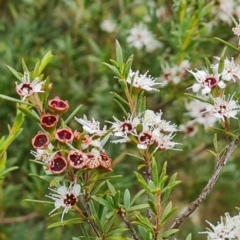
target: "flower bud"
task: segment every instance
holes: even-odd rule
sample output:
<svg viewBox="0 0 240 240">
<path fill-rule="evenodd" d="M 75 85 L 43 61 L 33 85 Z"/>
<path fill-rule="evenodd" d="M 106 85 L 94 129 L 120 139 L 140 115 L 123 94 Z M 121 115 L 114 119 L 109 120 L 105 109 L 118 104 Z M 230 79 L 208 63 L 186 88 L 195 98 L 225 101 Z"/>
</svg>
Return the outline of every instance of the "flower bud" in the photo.
<svg viewBox="0 0 240 240">
<path fill-rule="evenodd" d="M 53 130 L 56 126 L 58 122 L 58 116 L 57 116 L 50 114 L 45 114 L 41 116 L 40 121 L 41 126 L 46 130 Z"/>
<path fill-rule="evenodd" d="M 73 133 L 71 129 L 72 128 L 62 128 L 64 129 L 59 129 L 55 132 L 55 136 L 56 140 L 57 140 L 62 143 L 67 143 L 72 142 L 72 141 L 74 137 Z"/>
<path fill-rule="evenodd" d="M 46 133 L 39 131 L 37 135 L 32 139 L 32 144 L 35 149 L 42 149 L 48 146 L 48 145 L 50 141 L 48 135 Z"/>
<path fill-rule="evenodd" d="M 108 170 L 109 171 L 113 171 L 111 167 L 112 161 L 112 159 L 108 157 L 105 153 L 101 153 L 100 156 L 100 166 Z"/>
<path fill-rule="evenodd" d="M 53 159 L 49 161 L 48 165 L 48 169 L 54 174 L 56 174 L 61 173 L 65 171 L 67 167 L 67 163 L 66 159 L 62 156 L 58 154 L 56 154 L 53 158 Z"/>
<path fill-rule="evenodd" d="M 79 169 L 84 167 L 90 160 L 86 155 L 86 154 L 81 151 L 77 150 L 70 150 L 69 154 L 68 155 L 68 161 L 70 165 L 74 168 Z"/>
<path fill-rule="evenodd" d="M 66 112 L 69 108 L 69 106 L 68 101 L 64 101 L 59 98 L 60 97 L 55 97 L 55 98 L 49 101 L 48 104 L 49 107 L 52 112 L 55 113 L 61 114 Z"/>
</svg>

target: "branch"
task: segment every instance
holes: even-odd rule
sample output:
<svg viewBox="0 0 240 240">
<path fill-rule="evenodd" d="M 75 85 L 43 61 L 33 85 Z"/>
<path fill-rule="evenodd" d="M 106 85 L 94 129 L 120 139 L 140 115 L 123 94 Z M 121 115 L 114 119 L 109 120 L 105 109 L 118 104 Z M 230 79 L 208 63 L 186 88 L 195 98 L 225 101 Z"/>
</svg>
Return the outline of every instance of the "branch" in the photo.
<svg viewBox="0 0 240 240">
<path fill-rule="evenodd" d="M 31 213 L 27 215 L 18 217 L 8 218 L 1 218 L 0 216 L 0 223 L 3 224 L 12 224 L 18 222 L 24 222 L 31 219 L 38 217 L 40 216 L 36 213 L 34 212 L 32 213 Z"/>
<path fill-rule="evenodd" d="M 170 229 L 174 229 L 179 228 L 184 221 L 189 217 L 205 199 L 212 189 L 218 178 L 222 169 L 226 164 L 228 159 L 239 144 L 239 139 L 240 135 L 238 135 L 238 138 L 232 141 L 226 148 L 222 156 L 219 160 L 212 175 L 204 189 L 203 189 L 201 193 L 197 198 L 197 199 L 192 202 L 185 211 L 178 219 L 177 217 L 175 221 L 173 224 Z"/>
<path fill-rule="evenodd" d="M 133 236 L 131 237 L 136 240 L 140 240 L 140 239 L 137 234 L 133 226 L 126 216 L 126 215 L 120 208 L 118 212 L 118 213 L 121 218 L 125 223 L 129 229 L 132 233 Z"/>
<path fill-rule="evenodd" d="M 98 237 L 101 237 L 102 235 L 97 226 L 94 220 L 90 219 L 85 220 L 89 223 Z M 81 195 L 79 198 L 84 208 L 85 209 L 88 216 L 88 217 L 92 216 L 92 214 L 88 204 Z"/>
</svg>

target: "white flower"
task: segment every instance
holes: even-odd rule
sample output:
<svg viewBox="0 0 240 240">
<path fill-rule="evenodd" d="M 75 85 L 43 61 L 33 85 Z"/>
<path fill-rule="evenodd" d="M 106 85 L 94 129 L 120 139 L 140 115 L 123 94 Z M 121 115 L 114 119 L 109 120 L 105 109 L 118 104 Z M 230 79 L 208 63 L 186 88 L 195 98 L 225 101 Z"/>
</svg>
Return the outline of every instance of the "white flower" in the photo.
<svg viewBox="0 0 240 240">
<path fill-rule="evenodd" d="M 121 140 L 115 140 L 111 142 L 117 143 L 122 142 L 120 143 L 126 142 L 130 140 L 127 135 L 129 134 L 136 135 L 136 128 L 139 123 L 140 125 L 140 119 L 137 115 L 137 117 L 133 117 L 133 115 L 128 114 L 127 118 L 123 121 L 118 120 L 117 118 L 113 116 L 115 122 L 113 122 L 107 121 L 112 124 L 113 132 L 115 137 L 116 136 L 121 137 Z"/>
<path fill-rule="evenodd" d="M 116 25 L 114 21 L 109 19 L 107 19 L 103 21 L 100 26 L 101 26 L 101 29 L 109 33 L 111 33 L 115 31 L 116 29 Z"/>
<path fill-rule="evenodd" d="M 231 24 L 231 18 L 228 16 L 232 16 L 234 11 L 234 1 L 232 0 L 219 0 L 219 10 L 220 10 L 218 14 L 218 17 L 223 21 L 228 22 L 226 23 Z"/>
<path fill-rule="evenodd" d="M 226 84 L 222 81 L 218 79 L 220 75 L 216 73 L 212 74 L 210 74 L 206 71 L 202 70 L 197 70 L 197 72 L 194 72 L 190 70 L 188 70 L 195 78 L 197 82 L 191 87 L 189 88 L 192 88 L 193 92 L 198 92 L 200 89 L 202 92 L 202 94 L 206 95 L 210 93 L 212 91 L 210 90 L 214 88 L 217 86 L 221 88 L 225 88 Z"/>
<path fill-rule="evenodd" d="M 47 149 L 36 149 L 36 151 L 31 150 L 30 152 L 35 158 L 35 160 L 38 160 L 44 162 L 45 164 L 49 164 L 48 163 L 55 155 L 55 154 L 59 151 L 55 152 L 52 151 L 54 147 L 51 143 L 49 144 Z"/>
<path fill-rule="evenodd" d="M 186 137 L 192 137 L 196 134 L 198 130 L 198 126 L 196 124 L 195 125 L 193 121 L 190 121 L 184 124 L 179 125 L 179 128 L 181 132 L 183 132 Z"/>
<path fill-rule="evenodd" d="M 225 213 L 225 218 L 221 217 L 221 221 L 216 224 L 218 225 L 215 226 L 211 223 L 207 221 L 206 221 L 210 226 L 213 229 L 208 231 L 202 232 L 199 233 L 203 234 L 208 234 L 207 239 L 210 240 L 239 240 L 240 234 L 240 215 L 239 215 L 232 217 L 228 214 L 230 213 Z"/>
<path fill-rule="evenodd" d="M 160 149 L 161 150 L 170 150 L 168 149 L 175 150 L 179 150 L 181 149 L 176 149 L 175 146 L 180 144 L 181 143 L 172 142 L 171 139 L 176 135 L 172 135 L 172 133 L 167 135 L 163 134 L 156 129 L 152 133 L 152 135 L 157 145 L 156 149 L 154 150 L 156 151 Z"/>
<path fill-rule="evenodd" d="M 212 115 L 223 120 L 224 120 L 224 117 L 228 118 L 232 118 L 231 117 L 236 119 L 236 117 L 235 117 L 238 111 L 240 111 L 240 107 L 235 100 L 232 99 L 234 95 L 234 93 L 231 97 L 230 95 L 227 100 L 225 100 L 225 96 L 222 97 L 218 97 L 214 98 L 214 104 L 207 104 L 206 107 L 206 112 L 208 112 Z"/>
<path fill-rule="evenodd" d="M 205 102 L 201 102 L 197 100 L 194 100 L 187 104 L 186 103 L 186 107 L 189 112 L 186 114 L 195 119 L 191 122 L 196 122 L 200 124 L 203 124 L 205 128 L 213 126 L 217 120 L 217 119 L 208 112 L 206 112 L 206 108 L 207 104 Z"/>
<path fill-rule="evenodd" d="M 167 63 L 163 64 L 161 64 L 161 67 L 163 72 L 161 76 L 163 86 L 166 86 L 168 83 L 173 82 L 174 84 L 178 84 L 182 79 L 184 79 L 188 68 L 190 67 L 190 64 L 188 60 L 184 60 L 179 64 L 181 65 L 177 65 L 171 66 Z"/>
<path fill-rule="evenodd" d="M 130 28 L 130 33 L 126 40 L 130 45 L 138 49 L 141 49 L 145 47 L 147 51 L 152 51 L 160 47 L 161 45 L 161 43 L 155 39 L 155 36 L 148 30 L 146 26 L 141 23 L 137 24 L 139 25 L 135 25 L 131 30 Z"/>
<path fill-rule="evenodd" d="M 61 223 L 63 222 L 63 218 L 65 213 L 66 213 L 75 205 L 78 200 L 78 196 L 82 193 L 80 193 L 81 188 L 79 184 L 76 184 L 76 182 L 77 181 L 71 182 L 68 188 L 65 185 L 65 181 L 62 187 L 60 184 L 59 187 L 54 189 L 48 188 L 52 191 L 56 193 L 50 193 L 49 195 L 45 195 L 48 197 L 54 200 L 55 201 L 54 203 L 55 207 L 49 214 L 49 215 L 61 207 L 63 207 L 64 208 L 61 219 Z"/>
<path fill-rule="evenodd" d="M 232 57 L 230 61 L 227 57 L 224 61 L 224 68 L 221 74 L 222 79 L 228 81 L 233 80 L 235 83 L 236 79 L 240 79 L 240 65 L 235 63 L 233 58 Z M 213 68 L 218 69 L 219 64 L 217 64 L 212 66 Z M 218 60 L 220 60 L 220 58 L 218 57 L 214 57 Z"/>
<path fill-rule="evenodd" d="M 85 117 L 85 114 L 83 118 L 79 118 L 75 117 L 74 119 L 78 122 L 83 126 L 83 130 L 86 132 L 90 134 L 93 134 L 98 136 L 102 136 L 107 132 L 107 128 L 105 125 L 104 127 L 101 131 L 100 126 L 100 122 L 94 120 L 96 119 L 92 118 L 92 121 L 88 120 L 86 116 Z"/>
<path fill-rule="evenodd" d="M 24 98 L 22 99 L 25 100 L 25 98 L 29 97 L 35 93 L 44 92 L 42 89 L 42 85 L 46 82 L 44 81 L 40 81 L 39 83 L 39 79 L 38 77 L 36 78 L 31 82 L 30 80 L 30 76 L 29 72 L 24 72 L 24 75 L 22 79 L 22 82 L 18 84 L 16 82 L 16 90 L 18 94 L 19 95 Z"/>
<path fill-rule="evenodd" d="M 137 145 L 138 148 L 141 149 L 148 149 L 146 148 L 154 143 L 154 139 L 151 132 L 141 132 L 138 137 L 138 141 L 139 143 Z"/>
<path fill-rule="evenodd" d="M 156 91 L 160 91 L 157 89 L 152 87 L 162 84 L 161 83 L 157 83 L 155 79 L 150 76 L 147 76 L 148 71 L 144 74 L 139 74 L 139 71 L 133 72 L 131 69 L 130 71 L 127 78 L 126 82 L 133 85 L 133 87 L 142 89 L 148 91 L 154 90 Z"/>
<path fill-rule="evenodd" d="M 218 0 L 218 8 L 215 9 L 215 13 L 219 19 L 226 23 L 230 25 L 232 22 L 230 16 L 232 16 L 234 12 L 235 4 L 234 0 Z"/>
<path fill-rule="evenodd" d="M 232 28 L 232 30 L 234 34 L 235 35 L 239 37 L 240 37 L 240 19 L 238 25 L 235 26 L 237 27 Z M 240 11 L 240 8 L 239 9 Z"/>
<path fill-rule="evenodd" d="M 162 119 L 162 112 L 155 113 L 151 110 L 147 110 L 144 112 L 144 116 L 142 120 L 143 125 L 148 127 L 149 130 L 153 130 L 156 129 L 162 133 L 165 132 L 174 132 L 178 131 L 177 128 L 178 127 L 174 124 L 171 124 L 170 121 L 165 121 L 167 120 Z"/>
</svg>

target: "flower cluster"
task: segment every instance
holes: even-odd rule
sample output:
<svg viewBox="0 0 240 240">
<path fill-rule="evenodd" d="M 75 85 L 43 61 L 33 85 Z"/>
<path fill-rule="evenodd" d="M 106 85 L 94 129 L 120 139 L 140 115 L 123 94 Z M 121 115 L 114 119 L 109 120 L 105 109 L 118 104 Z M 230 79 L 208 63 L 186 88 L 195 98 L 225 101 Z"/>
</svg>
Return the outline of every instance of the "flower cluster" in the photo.
<svg viewBox="0 0 240 240">
<path fill-rule="evenodd" d="M 222 59 L 224 58 L 215 57 L 218 62 L 209 66 L 209 70 L 197 70 L 195 72 L 191 70 L 188 71 L 193 75 L 197 82 L 193 84 L 190 88 L 196 93 L 201 91 L 202 95 L 206 100 L 201 102 L 197 101 L 194 101 L 188 105 L 189 115 L 192 117 L 197 118 L 193 121 L 201 123 L 206 127 L 212 126 L 216 121 L 218 119 L 224 122 L 229 118 L 236 118 L 237 113 L 240 111 L 240 106 L 234 98 L 234 94 L 226 96 L 225 91 L 228 83 L 234 83 L 240 80 L 240 65 L 236 63 L 232 57 L 230 61 L 228 58 Z"/>
<path fill-rule="evenodd" d="M 237 215 L 233 217 L 230 216 L 229 213 L 225 213 L 225 218 L 221 217 L 221 221 L 215 226 L 211 223 L 207 221 L 207 222 L 211 227 L 213 229 L 205 232 L 200 232 L 200 233 L 209 235 L 207 237 L 208 240 L 236 240 L 240 239 L 240 215 Z"/>
<path fill-rule="evenodd" d="M 39 131 L 36 136 L 32 140 L 32 144 L 36 151 L 31 151 L 36 160 L 42 161 L 47 167 L 51 174 L 59 174 L 65 172 L 84 168 L 91 169 L 95 169 L 101 167 L 109 171 L 112 171 L 111 166 L 112 160 L 106 154 L 101 144 L 101 137 L 107 133 L 106 127 L 102 130 L 100 130 L 100 123 L 94 120 L 89 121 L 85 118 L 75 118 L 83 127 L 84 132 L 74 131 L 68 127 L 58 127 L 58 123 L 59 115 L 56 115 L 52 114 L 44 114 L 40 119 L 40 125 L 47 131 L 45 132 Z M 49 109 L 55 113 L 65 112 L 68 107 L 68 103 L 56 97 L 55 99 L 49 101 Z"/>
<path fill-rule="evenodd" d="M 175 147 L 178 143 L 171 141 L 175 135 L 174 133 L 178 131 L 176 124 L 172 124 L 168 121 L 162 119 L 162 112 L 155 113 L 151 110 L 147 110 L 138 116 L 134 116 L 129 114 L 127 118 L 123 121 L 121 121 L 114 117 L 115 122 L 112 122 L 111 121 L 114 135 L 115 136 L 120 138 L 118 140 L 114 140 L 111 142 L 118 143 L 128 142 L 132 141 L 136 143 L 139 149 L 144 150 L 152 146 L 154 151 L 161 150 L 176 149 Z"/>
<path fill-rule="evenodd" d="M 189 61 L 188 60 L 184 60 L 178 65 L 171 66 L 167 63 L 161 64 L 162 72 L 161 76 L 160 74 L 160 78 L 162 81 L 162 87 L 164 87 L 169 84 L 171 83 L 175 84 L 179 84 L 181 80 L 185 78 L 187 73 L 187 69 L 189 69 L 190 65 Z"/>
<path fill-rule="evenodd" d="M 140 24 L 136 25 L 131 29 L 130 30 L 129 35 L 126 39 L 130 46 L 132 46 L 138 49 L 147 48 L 145 49 L 149 52 L 153 51 L 158 48 L 161 47 L 161 43 L 155 39 L 155 38 L 154 34 L 151 33 L 143 23 L 138 23 Z"/>
</svg>

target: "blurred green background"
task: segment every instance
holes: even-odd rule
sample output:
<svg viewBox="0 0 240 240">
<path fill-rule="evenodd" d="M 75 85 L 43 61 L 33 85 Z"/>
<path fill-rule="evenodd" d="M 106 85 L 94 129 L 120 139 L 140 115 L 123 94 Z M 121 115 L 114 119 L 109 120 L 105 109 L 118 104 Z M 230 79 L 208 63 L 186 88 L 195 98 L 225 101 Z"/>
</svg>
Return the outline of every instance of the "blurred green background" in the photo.
<svg viewBox="0 0 240 240">
<path fill-rule="evenodd" d="M 52 97 L 59 96 L 70 103 L 70 110 L 74 109 L 80 104 L 84 104 L 76 117 L 84 115 L 98 119 L 103 125 L 105 120 L 111 121 L 113 115 L 121 119 L 122 114 L 109 92 L 113 91 L 123 94 L 112 72 L 101 63 L 115 57 L 115 38 L 119 41 L 126 57 L 134 53 L 133 69 L 144 73 L 148 70 L 151 75 L 163 81 L 164 75 L 161 65 L 176 66 L 186 59 L 190 62 L 192 68 L 204 69 L 204 57 L 211 59 L 221 53 L 223 46 L 212 37 L 217 36 L 236 45 L 238 40 L 233 37 L 231 21 L 224 21 L 216 14 L 221 6 L 218 1 L 190 0 L 169 1 L 165 0 L 133 0 L 50 0 L 0 0 L 0 93 L 18 98 L 15 89 L 15 78 L 6 67 L 6 64 L 22 72 L 21 61 L 22 57 L 32 70 L 35 64 L 47 51 L 52 50 L 54 58 L 45 70 L 45 75 L 50 76 L 53 83 Z M 26 198 L 43 200 L 47 192 L 47 185 L 28 176 L 29 173 L 41 173 L 41 168 L 29 162 L 31 146 L 30 141 L 38 130 L 38 126 L 26 117 L 23 132 L 11 146 L 8 151 L 8 167 L 17 165 L 19 169 L 12 172 L 0 183 L 0 240 L 31 240 L 70 239 L 74 236 L 79 236 L 80 232 L 78 225 L 46 230 L 47 225 L 55 220 L 48 217 L 51 206 L 21 202 Z M 210 177 L 215 165 L 215 160 L 205 149 L 213 149 L 212 142 L 213 132 L 207 132 L 199 124 L 197 134 L 192 138 L 178 132 L 175 142 L 183 143 L 182 152 L 171 151 L 160 155 L 158 161 L 160 166 L 167 159 L 169 175 L 178 172 L 178 178 L 183 183 L 176 187 L 171 198 L 174 205 L 178 207 L 178 214 L 183 211 L 190 202 L 196 198 Z M 235 206 L 239 206 L 240 164 L 239 160 L 240 152 L 237 150 L 224 169 L 219 180 L 210 195 L 204 203 L 182 226 L 177 238 L 182 240 L 192 231 L 194 240 L 206 239 L 205 235 L 199 235 L 198 231 L 204 231 L 206 225 L 205 220 L 216 223 L 225 212 L 236 214 Z M 170 82 L 158 92 L 148 93 L 148 108 L 157 111 L 162 108 L 164 118 L 179 125 L 190 121 L 185 105 L 189 100 L 184 94 L 193 82 L 193 78 L 188 74 L 177 84 Z M 140 162 L 129 157 L 117 158 L 125 150 L 136 152 L 132 147 L 109 144 L 106 148 L 109 156 L 120 159 L 114 166 L 114 174 L 120 174 L 124 176 L 121 180 L 115 183 L 118 189 L 128 188 L 134 193 L 138 188 L 133 172 Z M 130 28 L 142 21 L 162 44 L 161 48 L 151 52 L 141 49 L 134 49 L 126 41 Z M 0 99 L 0 136 L 7 135 L 7 125 L 12 123 L 16 112 L 14 103 Z M 103 20 L 109 20 L 116 25 L 112 32 L 102 26 Z M 220 146 L 224 148 L 225 138 L 220 135 Z M 74 128 L 78 128 L 78 124 L 73 121 L 69 124 Z M 229 57 L 234 56 L 234 52 L 226 51 Z M 237 18 L 236 12 L 232 12 L 233 15 Z"/>
</svg>

